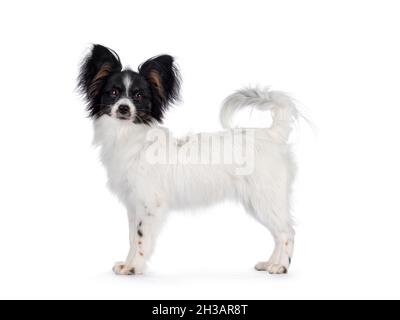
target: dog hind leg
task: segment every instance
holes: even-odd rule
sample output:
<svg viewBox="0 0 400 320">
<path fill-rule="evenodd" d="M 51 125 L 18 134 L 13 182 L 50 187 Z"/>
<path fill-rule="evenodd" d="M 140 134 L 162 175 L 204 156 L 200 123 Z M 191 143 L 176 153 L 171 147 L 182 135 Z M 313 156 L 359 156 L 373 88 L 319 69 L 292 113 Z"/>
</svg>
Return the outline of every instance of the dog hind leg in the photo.
<svg viewBox="0 0 400 320">
<path fill-rule="evenodd" d="M 282 274 L 287 273 L 292 260 L 294 245 L 294 232 L 288 206 L 288 202 L 285 197 L 281 198 L 275 196 L 261 199 L 251 199 L 250 204 L 245 205 L 248 211 L 262 224 L 271 232 L 275 242 L 275 248 L 269 260 L 265 262 L 260 262 L 254 267 L 259 271 L 266 271 L 272 274 Z"/>
</svg>

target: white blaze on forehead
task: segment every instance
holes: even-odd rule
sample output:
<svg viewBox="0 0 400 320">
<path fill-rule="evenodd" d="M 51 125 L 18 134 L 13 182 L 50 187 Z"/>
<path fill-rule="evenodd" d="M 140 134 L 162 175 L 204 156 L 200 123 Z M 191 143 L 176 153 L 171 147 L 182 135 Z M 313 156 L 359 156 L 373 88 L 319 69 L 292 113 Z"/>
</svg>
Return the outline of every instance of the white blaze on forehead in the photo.
<svg viewBox="0 0 400 320">
<path fill-rule="evenodd" d="M 129 97 L 129 90 L 131 86 L 131 77 L 128 75 L 126 75 L 123 80 L 123 83 L 125 87 L 126 92 L 126 96 Z"/>
</svg>

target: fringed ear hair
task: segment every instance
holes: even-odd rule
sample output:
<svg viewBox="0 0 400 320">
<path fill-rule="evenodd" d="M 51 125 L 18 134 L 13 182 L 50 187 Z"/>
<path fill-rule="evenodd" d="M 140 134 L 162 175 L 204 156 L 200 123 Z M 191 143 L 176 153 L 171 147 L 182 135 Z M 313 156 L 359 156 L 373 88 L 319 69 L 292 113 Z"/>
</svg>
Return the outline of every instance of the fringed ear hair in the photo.
<svg viewBox="0 0 400 320">
<path fill-rule="evenodd" d="M 103 46 L 96 44 L 86 58 L 82 62 L 78 79 L 78 87 L 87 100 L 88 102 L 88 109 L 90 116 L 94 116 L 96 113 L 96 105 L 98 102 L 99 94 L 106 81 L 106 80 L 111 73 L 121 71 L 122 67 L 119 57 L 114 51 Z"/>
<path fill-rule="evenodd" d="M 168 105 L 179 99 L 180 75 L 178 70 L 174 63 L 174 59 L 169 55 L 161 55 L 150 59 L 143 63 L 139 68 L 139 73 L 145 77 L 150 84 L 152 89 L 153 97 L 151 113 L 155 119 L 161 122 Z"/>
</svg>

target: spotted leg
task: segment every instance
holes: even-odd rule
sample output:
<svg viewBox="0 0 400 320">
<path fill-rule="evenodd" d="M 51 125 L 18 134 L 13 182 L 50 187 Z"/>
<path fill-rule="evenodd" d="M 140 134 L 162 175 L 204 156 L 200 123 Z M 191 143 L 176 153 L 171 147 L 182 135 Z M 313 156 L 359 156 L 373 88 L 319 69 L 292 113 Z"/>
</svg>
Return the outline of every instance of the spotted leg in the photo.
<svg viewBox="0 0 400 320">
<path fill-rule="evenodd" d="M 129 219 L 130 239 L 130 250 L 124 263 L 115 263 L 113 270 L 117 275 L 127 275 L 142 274 L 144 271 L 146 266 L 146 262 L 153 252 L 155 241 L 162 225 L 164 210 L 162 210 L 160 206 L 141 205 L 137 205 L 135 211 L 129 211 L 128 215 Z"/>
</svg>

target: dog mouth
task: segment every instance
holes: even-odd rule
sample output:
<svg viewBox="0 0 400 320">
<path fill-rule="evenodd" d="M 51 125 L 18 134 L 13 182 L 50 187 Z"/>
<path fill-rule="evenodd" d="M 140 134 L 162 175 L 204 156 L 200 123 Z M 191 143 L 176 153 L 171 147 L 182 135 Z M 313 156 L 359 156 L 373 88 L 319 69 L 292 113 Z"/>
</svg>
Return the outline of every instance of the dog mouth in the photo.
<svg viewBox="0 0 400 320">
<path fill-rule="evenodd" d="M 124 116 L 126 115 L 122 116 L 123 115 L 117 115 L 117 119 L 122 120 L 130 120 L 133 119 L 129 116 Z"/>
<path fill-rule="evenodd" d="M 117 119 L 126 121 L 128 120 L 132 120 L 132 115 L 129 111 L 129 113 L 122 113 L 118 112 L 117 111 L 116 116 Z"/>
</svg>

